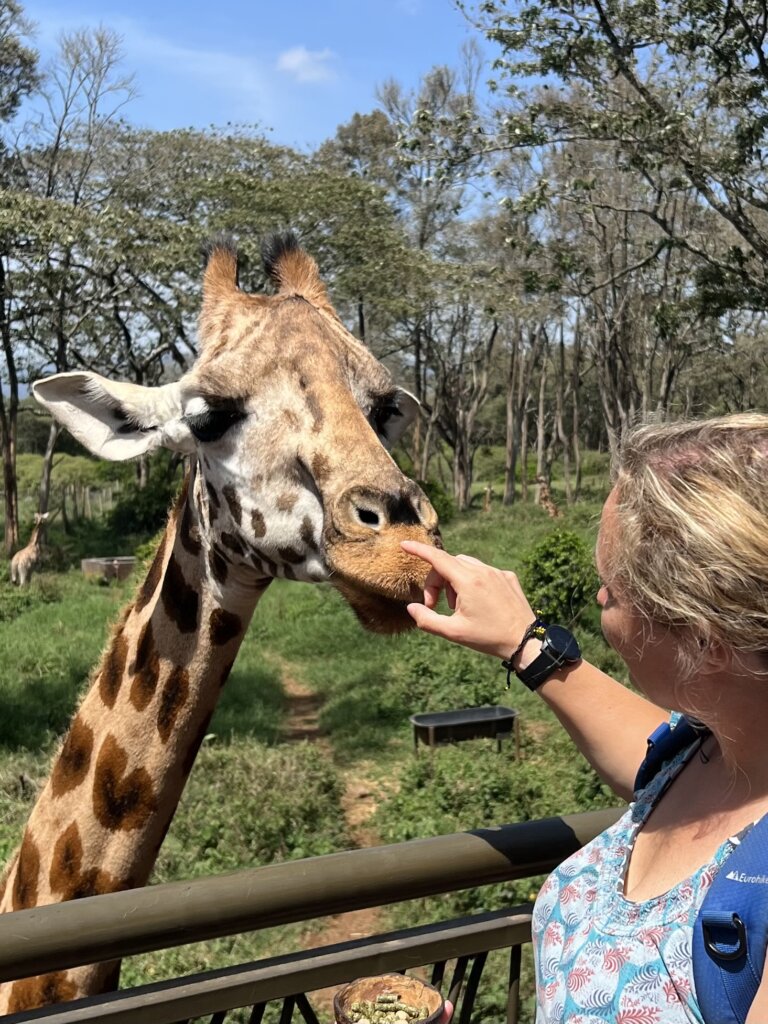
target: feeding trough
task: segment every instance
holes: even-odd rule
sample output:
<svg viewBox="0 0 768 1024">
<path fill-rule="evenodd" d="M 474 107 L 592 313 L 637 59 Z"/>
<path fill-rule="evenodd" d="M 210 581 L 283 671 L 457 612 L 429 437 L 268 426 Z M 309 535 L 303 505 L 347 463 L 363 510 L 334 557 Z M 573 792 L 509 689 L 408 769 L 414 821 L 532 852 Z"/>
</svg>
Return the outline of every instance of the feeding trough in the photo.
<svg viewBox="0 0 768 1024">
<path fill-rule="evenodd" d="M 117 556 L 115 557 L 89 558 L 81 559 L 81 570 L 86 578 L 103 580 L 108 581 L 114 579 L 123 580 L 130 576 L 136 564 L 136 558 L 132 556 Z"/>
<path fill-rule="evenodd" d="M 504 706 L 495 705 L 465 708 L 440 712 L 421 713 L 409 716 L 413 727 L 414 749 L 417 754 L 420 742 L 431 748 L 441 743 L 456 742 L 478 738 L 495 738 L 497 742 L 497 750 L 501 751 L 501 739 L 514 737 L 516 756 L 520 757 L 518 711 Z"/>
</svg>

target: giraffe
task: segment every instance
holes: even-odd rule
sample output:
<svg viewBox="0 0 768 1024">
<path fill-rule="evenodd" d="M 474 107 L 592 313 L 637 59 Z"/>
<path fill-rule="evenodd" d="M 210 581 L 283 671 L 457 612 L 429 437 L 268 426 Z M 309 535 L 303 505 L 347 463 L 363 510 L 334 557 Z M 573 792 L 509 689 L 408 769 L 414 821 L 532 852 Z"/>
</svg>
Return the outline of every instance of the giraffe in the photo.
<svg viewBox="0 0 768 1024">
<path fill-rule="evenodd" d="M 394 634 L 411 626 L 405 605 L 420 593 L 426 578 L 421 562 L 402 553 L 399 542 L 408 537 L 439 544 L 436 514 L 420 489 L 404 477 L 387 451 L 416 413 L 416 399 L 393 385 L 389 372 L 343 326 L 331 304 L 314 262 L 289 232 L 265 242 L 263 257 L 276 294 L 247 294 L 237 287 L 237 252 L 232 242 L 221 238 L 211 245 L 204 274 L 197 363 L 178 381 L 150 389 L 83 372 L 62 373 L 33 384 L 34 397 L 94 453 L 110 459 L 132 458 L 162 445 L 189 456 L 190 469 L 149 572 L 117 622 L 4 877 L 0 910 L 9 911 L 145 885 L 256 604 L 273 578 L 332 583 L 368 630 Z M 10 983 L 0 987 L 0 1012 L 16 1012 L 108 990 L 117 984 L 120 963 L 87 966 Z"/>
<path fill-rule="evenodd" d="M 41 535 L 44 525 L 48 519 L 48 513 L 36 513 L 34 517 L 34 525 L 28 544 L 13 555 L 10 564 L 10 576 L 12 583 L 25 587 L 30 581 L 32 573 L 40 559 L 42 546 Z"/>
<path fill-rule="evenodd" d="M 552 497 L 549 485 L 544 475 L 537 475 L 536 482 L 538 486 L 538 503 L 547 513 L 552 518 L 559 518 L 562 514 Z"/>
</svg>

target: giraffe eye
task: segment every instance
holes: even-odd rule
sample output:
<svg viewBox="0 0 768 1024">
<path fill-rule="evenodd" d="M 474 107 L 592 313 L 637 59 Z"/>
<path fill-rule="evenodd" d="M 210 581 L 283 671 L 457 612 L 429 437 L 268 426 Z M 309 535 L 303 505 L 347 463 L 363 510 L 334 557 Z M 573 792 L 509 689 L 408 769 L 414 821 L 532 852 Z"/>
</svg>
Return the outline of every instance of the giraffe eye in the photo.
<svg viewBox="0 0 768 1024">
<path fill-rule="evenodd" d="M 235 409 L 221 409 L 211 408 L 202 413 L 186 417 L 186 422 L 194 437 L 202 443 L 213 442 L 218 440 L 235 424 L 245 418 L 245 413 Z"/>
<path fill-rule="evenodd" d="M 392 419 L 402 417 L 402 413 L 396 404 L 391 399 L 374 408 L 372 415 L 374 429 L 381 436 L 387 437 L 387 427 Z"/>
</svg>

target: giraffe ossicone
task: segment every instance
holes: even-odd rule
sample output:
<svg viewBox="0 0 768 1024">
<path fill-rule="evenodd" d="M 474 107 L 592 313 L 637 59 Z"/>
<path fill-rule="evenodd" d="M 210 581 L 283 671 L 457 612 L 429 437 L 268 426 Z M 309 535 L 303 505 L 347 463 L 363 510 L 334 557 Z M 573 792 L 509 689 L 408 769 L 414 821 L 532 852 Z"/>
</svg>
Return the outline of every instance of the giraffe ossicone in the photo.
<svg viewBox="0 0 768 1024">
<path fill-rule="evenodd" d="M 34 396 L 93 453 L 109 459 L 130 459 L 162 446 L 189 456 L 189 472 L 148 575 L 118 621 L 4 877 L 0 910 L 16 910 L 145 884 L 257 602 L 273 578 L 332 583 L 368 629 L 389 634 L 411 627 L 405 605 L 423 591 L 425 564 L 401 551 L 401 539 L 440 544 L 436 514 L 420 489 L 403 475 L 388 451 L 416 415 L 417 401 L 395 385 L 388 370 L 341 325 L 312 259 L 289 233 L 272 237 L 264 248 L 265 266 L 276 294 L 254 296 L 237 288 L 237 251 L 227 239 L 211 245 L 204 277 L 197 362 L 179 381 L 150 389 L 82 372 L 59 374 L 34 384 Z M 101 963 L 0 986 L 0 1012 L 14 1012 L 98 992 L 116 984 L 115 965 Z"/>
</svg>

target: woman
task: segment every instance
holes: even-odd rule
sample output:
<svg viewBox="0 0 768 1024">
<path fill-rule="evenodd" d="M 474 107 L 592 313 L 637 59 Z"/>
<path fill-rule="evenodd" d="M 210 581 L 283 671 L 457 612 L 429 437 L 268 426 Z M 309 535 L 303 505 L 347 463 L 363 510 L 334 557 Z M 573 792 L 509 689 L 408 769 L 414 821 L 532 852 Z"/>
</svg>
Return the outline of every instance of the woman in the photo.
<svg viewBox="0 0 768 1024">
<path fill-rule="evenodd" d="M 514 573 L 413 542 L 403 542 L 404 549 L 431 564 L 423 602 L 408 609 L 420 629 L 512 663 L 512 667 L 555 713 L 584 755 L 620 797 L 635 801 L 619 822 L 560 866 L 543 886 L 536 903 L 533 921 L 539 1023 L 636 1020 L 669 1024 L 703 1020 L 694 985 L 690 948 L 695 918 L 712 880 L 747 829 L 768 811 L 768 416 L 749 414 L 703 421 L 639 427 L 626 438 L 614 469 L 614 485 L 603 509 L 596 551 L 602 629 L 607 640 L 624 659 L 639 696 L 585 661 L 558 635 L 559 654 L 543 657 L 541 629 L 529 629 L 535 617 Z M 663 768 L 641 793 L 633 794 L 633 784 L 649 735 L 672 710 L 703 724 L 691 746 Z M 747 1024 L 768 1023 L 768 984 L 760 984 Z M 435 608 L 443 590 L 453 614 L 440 615 Z"/>
</svg>

